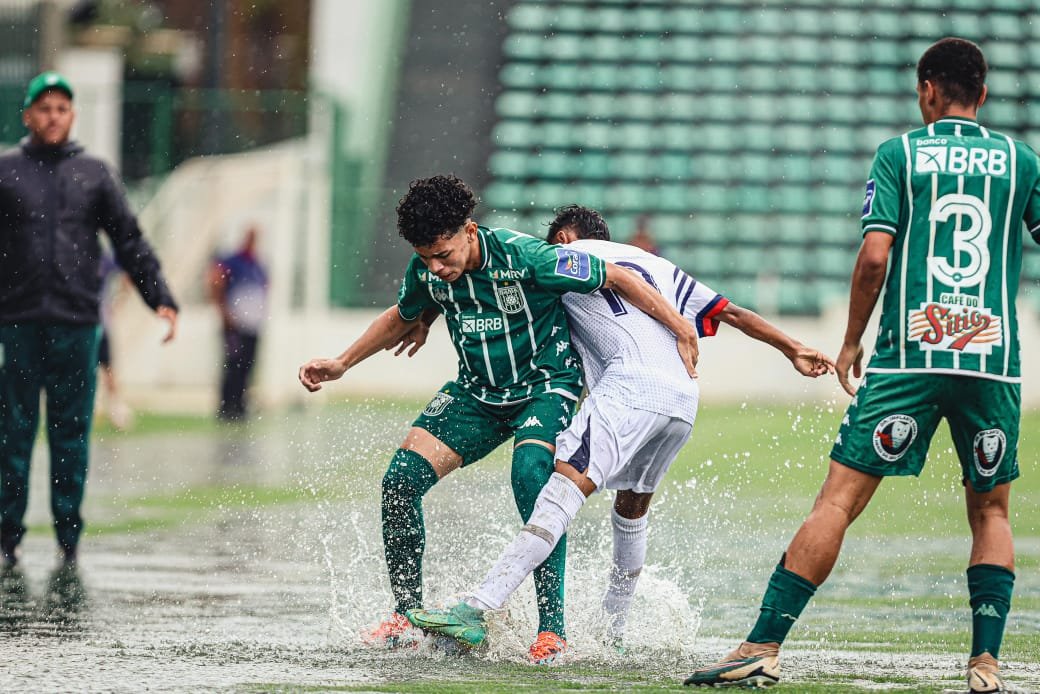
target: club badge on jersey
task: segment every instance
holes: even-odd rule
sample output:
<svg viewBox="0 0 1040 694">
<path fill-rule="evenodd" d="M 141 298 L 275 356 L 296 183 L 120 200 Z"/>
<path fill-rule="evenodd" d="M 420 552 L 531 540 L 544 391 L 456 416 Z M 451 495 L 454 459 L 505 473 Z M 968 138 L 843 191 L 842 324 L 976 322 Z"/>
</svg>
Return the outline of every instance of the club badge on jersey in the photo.
<svg viewBox="0 0 1040 694">
<path fill-rule="evenodd" d="M 521 286 L 517 284 L 510 284 L 495 287 L 496 298 L 498 307 L 505 313 L 510 314 L 516 314 L 522 312 L 526 307 L 526 299 Z"/>
</svg>

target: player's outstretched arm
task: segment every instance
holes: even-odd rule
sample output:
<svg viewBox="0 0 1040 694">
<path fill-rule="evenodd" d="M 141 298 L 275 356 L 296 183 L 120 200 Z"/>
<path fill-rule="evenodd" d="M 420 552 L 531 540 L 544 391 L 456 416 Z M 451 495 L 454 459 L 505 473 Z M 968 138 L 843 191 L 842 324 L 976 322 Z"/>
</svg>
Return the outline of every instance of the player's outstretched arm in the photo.
<svg viewBox="0 0 1040 694">
<path fill-rule="evenodd" d="M 871 231 L 865 234 L 852 275 L 848 321 L 844 341 L 836 364 L 837 378 L 848 395 L 855 395 L 856 390 L 849 381 L 849 369 L 857 379 L 861 377 L 863 350 L 861 342 L 864 331 L 878 299 L 885 280 L 890 252 L 894 239 L 889 233 L 878 231 Z"/>
<path fill-rule="evenodd" d="M 829 373 L 834 373 L 835 363 L 826 355 L 799 342 L 753 311 L 730 302 L 718 315 L 719 320 L 734 327 L 750 337 L 770 345 L 778 350 L 791 361 L 795 369 L 803 375 L 814 378 Z"/>
<path fill-rule="evenodd" d="M 385 311 L 373 321 L 363 334 L 338 357 L 329 359 L 313 359 L 299 368 L 299 381 L 310 393 L 320 390 L 323 382 L 339 379 L 347 370 L 377 352 L 395 345 L 414 327 L 415 321 L 404 321 L 395 305 Z"/>
<path fill-rule="evenodd" d="M 606 275 L 604 287 L 618 292 L 625 300 L 660 322 L 676 336 L 677 348 L 690 376 L 697 378 L 696 366 L 699 356 L 699 350 L 696 329 L 680 314 L 672 303 L 667 300 L 654 288 L 634 272 L 611 263 L 606 263 Z"/>
</svg>

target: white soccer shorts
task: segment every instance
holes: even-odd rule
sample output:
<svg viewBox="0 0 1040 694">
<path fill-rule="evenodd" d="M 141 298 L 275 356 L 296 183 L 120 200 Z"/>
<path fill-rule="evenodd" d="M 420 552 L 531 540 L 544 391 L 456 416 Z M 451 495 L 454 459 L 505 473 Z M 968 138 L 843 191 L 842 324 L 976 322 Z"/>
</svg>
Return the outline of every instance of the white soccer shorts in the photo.
<svg viewBox="0 0 1040 694">
<path fill-rule="evenodd" d="M 630 490 L 639 493 L 650 493 L 655 491 L 692 431 L 692 424 L 684 420 L 630 407 L 608 396 L 598 396 L 594 391 L 585 400 L 569 427 L 557 436 L 556 459 L 569 463 L 579 471 L 586 472 L 598 489 Z"/>
</svg>

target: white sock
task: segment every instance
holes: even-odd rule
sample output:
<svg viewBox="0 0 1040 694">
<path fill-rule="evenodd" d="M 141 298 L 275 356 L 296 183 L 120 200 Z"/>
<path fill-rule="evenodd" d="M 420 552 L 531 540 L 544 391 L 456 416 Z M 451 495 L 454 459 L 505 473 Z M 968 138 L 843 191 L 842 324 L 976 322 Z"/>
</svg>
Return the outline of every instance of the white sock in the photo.
<svg viewBox="0 0 1040 694">
<path fill-rule="evenodd" d="M 608 587 L 603 600 L 603 608 L 608 616 L 608 633 L 611 638 L 621 638 L 624 631 L 627 615 L 646 556 L 647 540 L 648 514 L 636 519 L 626 519 L 612 509 L 613 545 L 613 564 L 610 571 Z"/>
<path fill-rule="evenodd" d="M 540 492 L 530 519 L 503 553 L 477 589 L 463 600 L 468 604 L 479 609 L 499 609 L 530 573 L 544 562 L 565 532 L 586 499 L 575 483 L 559 473 L 554 473 Z"/>
</svg>

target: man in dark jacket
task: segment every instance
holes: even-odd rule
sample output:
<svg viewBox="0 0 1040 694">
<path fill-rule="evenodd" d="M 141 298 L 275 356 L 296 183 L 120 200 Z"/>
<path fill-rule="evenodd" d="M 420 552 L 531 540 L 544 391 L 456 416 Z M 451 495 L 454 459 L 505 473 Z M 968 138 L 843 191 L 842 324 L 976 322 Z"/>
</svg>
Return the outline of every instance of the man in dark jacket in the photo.
<svg viewBox="0 0 1040 694">
<path fill-rule="evenodd" d="M 119 265 L 128 273 L 145 302 L 169 325 L 165 341 L 174 338 L 178 311 L 150 245 L 144 240 L 121 187 L 103 162 L 84 153 L 83 148 L 68 138 L 74 118 L 71 85 L 59 74 L 47 71 L 29 82 L 22 119 L 29 133 L 18 148 L 0 156 L 0 550 L 5 565 L 17 563 L 15 551 L 25 531 L 23 519 L 27 504 L 30 460 L 39 418 L 40 390 L 45 391 L 51 470 L 51 506 L 58 543 L 66 562 L 74 562 L 83 525 L 80 510 L 88 464 L 88 448 L 94 399 L 99 333 L 99 229 L 108 233 Z"/>
</svg>

